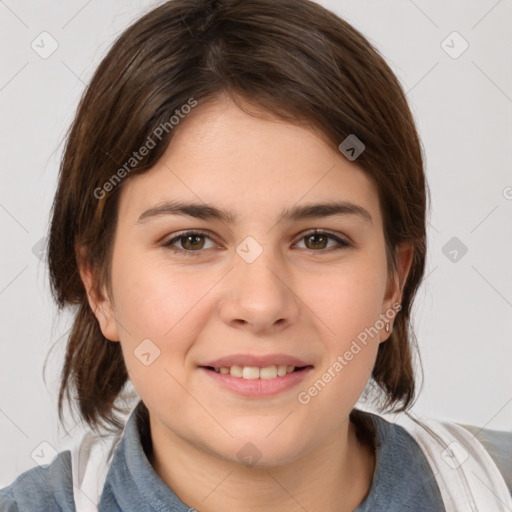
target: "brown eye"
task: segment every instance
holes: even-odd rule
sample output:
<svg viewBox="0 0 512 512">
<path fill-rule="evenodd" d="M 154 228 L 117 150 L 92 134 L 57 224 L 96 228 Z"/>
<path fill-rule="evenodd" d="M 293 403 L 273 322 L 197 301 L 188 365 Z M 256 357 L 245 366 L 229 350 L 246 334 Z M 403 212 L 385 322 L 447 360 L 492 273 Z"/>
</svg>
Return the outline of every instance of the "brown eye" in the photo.
<svg viewBox="0 0 512 512">
<path fill-rule="evenodd" d="M 179 239 L 181 242 L 183 248 L 190 250 L 197 250 L 203 248 L 204 244 L 204 239 L 203 235 L 199 235 L 195 234 L 196 235 L 189 235 L 181 236 Z"/>
<path fill-rule="evenodd" d="M 326 249 L 333 250 L 341 249 L 352 246 L 351 244 L 345 240 L 335 235 L 328 232 L 322 231 L 313 231 L 308 234 L 304 235 L 301 239 L 301 241 L 305 241 L 305 248 L 309 250 L 316 251 L 321 251 Z M 335 245 L 328 246 L 330 240 L 335 242 Z M 323 251 L 326 252 L 331 252 L 329 251 Z"/>
<path fill-rule="evenodd" d="M 198 231 L 187 231 L 189 232 L 184 232 L 164 243 L 162 245 L 174 252 L 192 256 L 199 255 L 204 250 L 214 247 L 215 245 L 208 234 Z M 206 240 L 210 240 L 210 246 L 206 248 Z"/>
<path fill-rule="evenodd" d="M 313 234 L 305 237 L 304 239 L 309 241 L 311 242 L 309 246 L 308 247 L 308 249 L 324 249 L 327 245 L 329 236 L 328 238 L 327 236 L 320 234 Z M 309 244 L 307 242 L 306 245 L 308 245 Z"/>
</svg>

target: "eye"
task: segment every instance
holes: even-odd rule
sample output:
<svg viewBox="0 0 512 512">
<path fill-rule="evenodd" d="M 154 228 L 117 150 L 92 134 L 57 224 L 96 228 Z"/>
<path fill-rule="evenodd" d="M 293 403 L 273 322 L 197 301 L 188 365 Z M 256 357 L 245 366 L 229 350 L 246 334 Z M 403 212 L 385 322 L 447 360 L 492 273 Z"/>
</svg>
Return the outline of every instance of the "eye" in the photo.
<svg viewBox="0 0 512 512">
<path fill-rule="evenodd" d="M 328 244 L 329 240 L 335 241 L 337 245 L 329 247 L 329 249 L 337 250 L 342 249 L 346 247 L 351 247 L 350 243 L 342 238 L 329 232 L 320 230 L 314 230 L 302 235 L 301 240 L 306 241 L 306 249 L 316 251 L 326 249 Z M 309 243 L 309 247 L 307 246 Z"/>
<path fill-rule="evenodd" d="M 206 249 L 213 248 L 216 246 L 208 232 L 197 230 L 188 230 L 180 233 L 176 236 L 162 244 L 163 247 L 167 248 L 176 253 L 180 253 L 189 256 L 197 256 Z M 306 241 L 306 245 L 305 249 L 318 252 L 324 249 L 337 250 L 352 246 L 352 244 L 340 237 L 329 232 L 316 229 L 302 235 L 300 241 Z M 335 246 L 328 247 L 329 241 L 335 241 Z M 208 248 L 205 243 L 205 239 L 209 239 L 211 243 Z M 178 248 L 176 244 L 182 245 Z"/>
<path fill-rule="evenodd" d="M 170 240 L 163 243 L 163 246 L 173 251 L 192 256 L 199 254 L 204 249 L 215 247 L 215 245 L 207 232 L 199 231 L 186 231 L 179 234 Z M 213 242 L 210 247 L 205 247 L 204 238 L 206 238 Z M 175 247 L 176 242 L 180 244 L 182 248 Z"/>
</svg>

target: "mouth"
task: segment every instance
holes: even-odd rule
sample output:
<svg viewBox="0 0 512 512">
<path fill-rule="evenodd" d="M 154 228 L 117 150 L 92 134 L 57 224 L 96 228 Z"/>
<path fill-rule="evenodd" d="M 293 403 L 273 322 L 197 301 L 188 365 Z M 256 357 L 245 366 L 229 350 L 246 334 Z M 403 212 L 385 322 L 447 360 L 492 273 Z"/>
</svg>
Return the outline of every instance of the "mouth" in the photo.
<svg viewBox="0 0 512 512">
<path fill-rule="evenodd" d="M 268 380 L 284 377 L 288 374 L 300 372 L 312 367 L 312 365 L 308 365 L 299 367 L 291 365 L 271 365 L 263 367 L 251 366 L 242 366 L 234 365 L 232 366 L 222 366 L 218 367 L 208 366 L 202 366 L 202 368 L 220 374 L 242 379 L 251 380 L 259 379 Z"/>
<path fill-rule="evenodd" d="M 198 368 L 214 386 L 227 392 L 248 399 L 270 399 L 282 395 L 290 397 L 286 392 L 290 392 L 298 386 L 303 385 L 309 374 L 314 369 L 313 365 L 300 366 L 282 365 L 270 365 L 264 367 L 235 365 L 231 366 L 199 366 Z M 208 384 L 204 389 L 209 389 Z"/>
</svg>

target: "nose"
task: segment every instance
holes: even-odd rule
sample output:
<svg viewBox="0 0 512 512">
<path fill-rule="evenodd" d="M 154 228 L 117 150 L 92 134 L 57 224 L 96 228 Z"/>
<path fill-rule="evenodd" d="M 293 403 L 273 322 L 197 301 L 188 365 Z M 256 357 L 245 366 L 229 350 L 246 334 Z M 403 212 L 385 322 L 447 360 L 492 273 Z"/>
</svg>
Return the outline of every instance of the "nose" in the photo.
<svg viewBox="0 0 512 512">
<path fill-rule="evenodd" d="M 292 325 L 296 322 L 300 314 L 299 299 L 293 289 L 289 272 L 281 259 L 273 255 L 269 249 L 265 249 L 255 261 L 249 263 L 237 255 L 234 259 L 234 267 L 225 278 L 223 285 L 223 296 L 219 305 L 219 314 L 223 321 L 231 327 L 250 330 L 253 334 L 268 334 L 275 333 Z"/>
</svg>

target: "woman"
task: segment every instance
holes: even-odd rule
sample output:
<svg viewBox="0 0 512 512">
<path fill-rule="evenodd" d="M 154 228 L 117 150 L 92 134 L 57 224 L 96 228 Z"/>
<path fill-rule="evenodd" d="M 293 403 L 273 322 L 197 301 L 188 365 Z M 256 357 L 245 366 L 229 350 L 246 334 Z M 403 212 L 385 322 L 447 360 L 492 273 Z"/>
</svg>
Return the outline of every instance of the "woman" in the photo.
<svg viewBox="0 0 512 512">
<path fill-rule="evenodd" d="M 475 438 L 461 427 L 426 420 L 417 424 L 406 413 L 416 398 L 410 320 L 412 302 L 424 272 L 426 188 L 420 143 L 407 102 L 398 81 L 380 55 L 358 31 L 332 13 L 309 1 L 275 0 L 214 1 L 172 0 L 153 10 L 124 32 L 100 65 L 82 99 L 68 137 L 53 208 L 48 258 L 53 292 L 60 307 L 76 306 L 74 325 L 69 337 L 59 396 L 60 414 L 67 398 L 92 430 L 71 450 L 61 452 L 48 468 L 31 469 L 3 491 L 2 510 L 171 510 L 175 511 L 258 510 L 360 511 L 399 510 L 504 510 L 512 504 L 498 455 L 494 461 Z M 370 383 L 381 410 L 399 414 L 392 420 L 354 407 Z M 141 401 L 123 413 L 120 399 L 130 384 Z M 102 427 L 111 427 L 111 436 L 99 438 Z M 468 478 L 476 474 L 481 485 Z"/>
</svg>

